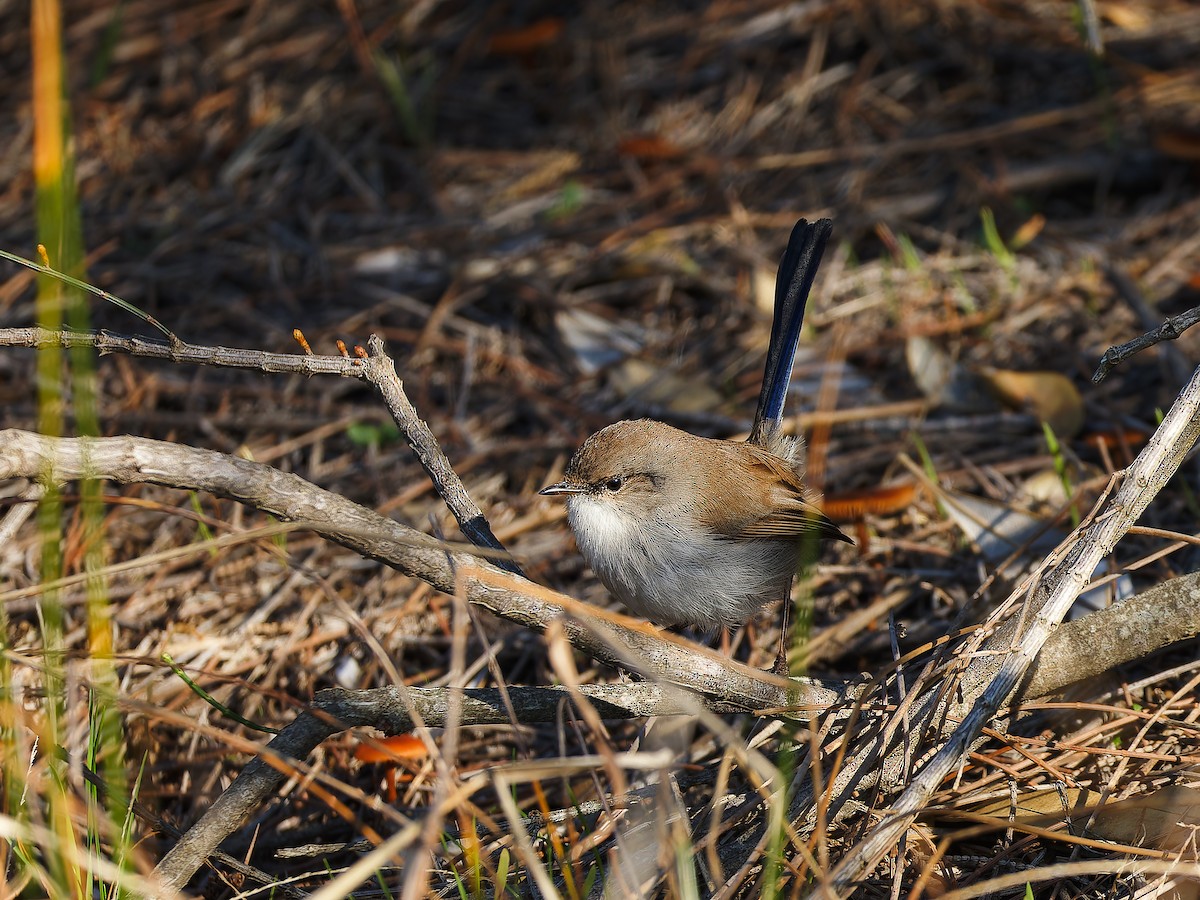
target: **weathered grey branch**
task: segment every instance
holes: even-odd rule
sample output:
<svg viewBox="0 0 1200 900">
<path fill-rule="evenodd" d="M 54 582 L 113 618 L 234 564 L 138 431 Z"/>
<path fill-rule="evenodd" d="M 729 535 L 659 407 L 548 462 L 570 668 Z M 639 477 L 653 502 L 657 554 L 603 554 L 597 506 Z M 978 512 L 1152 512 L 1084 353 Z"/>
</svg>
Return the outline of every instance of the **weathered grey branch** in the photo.
<svg viewBox="0 0 1200 900">
<path fill-rule="evenodd" d="M 269 373 L 290 373 L 308 376 L 321 374 L 363 378 L 375 386 L 440 496 L 456 519 L 464 535 L 475 545 L 503 553 L 504 548 L 492 532 L 482 512 L 470 497 L 428 426 L 420 417 L 405 395 L 393 361 L 387 355 L 382 340 L 373 334 L 368 340 L 369 356 L 320 356 L 313 354 L 281 354 L 255 350 L 190 344 L 178 339 L 168 343 L 101 332 L 56 331 L 38 327 L 0 329 L 0 345 L 40 349 L 53 346 L 94 348 L 100 355 L 119 353 L 174 362 L 230 368 L 247 368 Z M 496 556 L 497 567 L 519 574 L 519 567 L 504 555 Z"/>
<path fill-rule="evenodd" d="M 414 711 L 428 727 L 442 727 L 450 723 L 450 689 L 399 688 L 394 686 L 362 691 L 330 689 L 319 692 L 312 704 L 272 740 L 160 861 L 155 874 L 164 885 L 180 891 L 221 841 L 266 801 L 292 770 L 293 760 L 304 760 L 321 742 L 347 727 L 372 726 L 392 735 L 406 732 L 414 728 Z M 679 690 L 649 683 L 580 686 L 579 691 L 605 719 L 684 714 L 695 700 L 681 699 Z M 572 694 L 565 688 L 511 686 L 507 690 L 524 723 L 554 722 Z M 461 696 L 459 723 L 465 725 L 509 722 L 500 689 L 464 689 Z M 739 711 L 738 705 L 716 702 L 716 711 Z"/>
<path fill-rule="evenodd" d="M 1050 637 L 1033 663 L 1019 695 L 1021 700 L 1046 696 L 1074 683 L 1096 676 L 1115 666 L 1141 658 L 1161 648 L 1200 635 L 1200 573 L 1191 573 L 1154 586 L 1138 595 L 1059 626 Z"/>
<path fill-rule="evenodd" d="M 1125 343 L 1109 348 L 1102 356 L 1096 372 L 1092 375 L 1092 381 L 1097 384 L 1104 380 L 1112 369 L 1128 358 L 1163 341 L 1176 340 L 1188 329 L 1200 322 L 1200 307 L 1195 307 L 1166 320 L 1156 328 Z M 1123 273 L 1109 267 L 1108 273 L 1122 294 L 1138 312 L 1147 307 Z"/>
<path fill-rule="evenodd" d="M 306 375 L 326 374 L 364 378 L 365 359 L 347 356 L 320 356 L 312 354 L 281 354 L 249 349 L 196 345 L 180 341 L 173 343 L 116 335 L 106 331 L 91 332 L 58 331 L 37 327 L 21 328 L 0 328 L 0 346 L 26 347 L 35 349 L 87 347 L 94 348 L 101 356 L 117 353 L 172 362 L 233 368 L 246 368 L 271 373 L 290 373 Z"/>
<path fill-rule="evenodd" d="M 1198 369 L 1142 452 L 1124 474 L 1120 487 L 1110 500 L 1101 500 L 1088 524 L 1070 537 L 1049 559 L 1044 568 L 1015 590 L 1009 601 L 1025 604 L 1021 613 L 996 630 L 964 673 L 957 691 L 962 701 L 944 702 L 937 691 L 926 690 L 909 720 L 917 725 L 910 731 L 917 739 L 930 729 L 944 734 L 943 721 L 959 721 L 931 759 L 911 778 L 902 794 L 888 805 L 889 813 L 834 869 L 829 886 L 843 892 L 887 854 L 941 784 L 961 763 L 984 727 L 1010 699 L 1043 645 L 1090 578 L 1100 560 L 1107 555 L 1173 475 L 1200 435 L 1200 373 Z M 876 768 L 885 750 L 869 740 L 854 760 L 870 759 Z M 895 767 L 895 751 L 884 762 Z M 915 744 L 904 749 L 913 754 Z M 859 764 L 847 767 L 860 772 Z"/>
<path fill-rule="evenodd" d="M 683 639 L 623 617 L 604 612 L 503 571 L 473 555 L 448 549 L 447 545 L 289 473 L 213 451 L 135 437 L 57 439 L 12 429 L 0 431 L 0 479 L 22 477 L 61 483 L 87 477 L 105 478 L 120 483 L 153 483 L 186 490 L 200 490 L 233 499 L 291 522 L 296 522 L 364 556 L 378 560 L 451 595 L 460 590 L 468 601 L 505 619 L 541 632 L 553 621 L 563 619 L 565 633 L 574 646 L 601 661 L 634 669 L 645 675 L 683 685 L 703 695 L 748 709 L 794 708 L 801 699 L 808 706 L 821 709 L 845 699 L 845 681 L 786 680 L 737 663 Z"/>
</svg>

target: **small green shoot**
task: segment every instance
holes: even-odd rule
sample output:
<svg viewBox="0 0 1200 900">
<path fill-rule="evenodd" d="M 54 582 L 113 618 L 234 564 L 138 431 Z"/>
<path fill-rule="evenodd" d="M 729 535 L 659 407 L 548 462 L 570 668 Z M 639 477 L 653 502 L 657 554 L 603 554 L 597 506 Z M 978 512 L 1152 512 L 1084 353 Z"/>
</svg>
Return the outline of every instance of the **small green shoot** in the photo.
<svg viewBox="0 0 1200 900">
<path fill-rule="evenodd" d="M 675 842 L 675 854 L 674 858 L 679 895 L 684 900 L 699 900 L 700 894 L 696 876 L 695 857 L 695 848 L 687 838 L 686 830 L 681 832 Z M 585 882 L 585 896 L 590 896 L 590 892 L 586 890 L 589 885 Z M 588 877 L 590 882 L 594 867 Z"/>
<path fill-rule="evenodd" d="M 89 86 L 93 88 L 97 87 L 107 75 L 111 66 L 116 48 L 121 38 L 125 6 L 124 0 L 120 0 L 114 7 L 101 35 L 100 45 L 93 57 L 89 73 Z"/>
<path fill-rule="evenodd" d="M 160 659 L 169 666 L 176 675 L 200 698 L 225 716 L 253 730 L 271 734 L 278 734 L 279 730 L 252 722 L 238 714 L 217 700 L 197 684 L 173 659 L 168 653 L 162 653 Z"/>
<path fill-rule="evenodd" d="M 356 422 L 347 427 L 346 432 L 347 437 L 354 445 L 371 449 L 377 449 L 382 446 L 396 442 L 401 437 L 401 431 L 391 420 L 382 422 Z"/>
<path fill-rule="evenodd" d="M 817 540 L 813 539 L 801 542 L 799 566 L 794 581 L 794 588 L 791 599 L 792 636 L 788 644 L 788 659 L 796 661 L 796 667 L 791 674 L 801 676 L 806 674 L 803 663 L 804 649 L 810 639 L 813 622 L 814 596 L 813 587 L 813 574 L 820 555 L 820 548 Z"/>
<path fill-rule="evenodd" d="M 275 517 L 268 515 L 267 518 L 270 523 L 281 526 L 277 532 L 271 536 L 271 542 L 283 553 L 287 553 L 287 540 L 288 534 L 292 528 L 283 523 Z"/>
<path fill-rule="evenodd" d="M 1042 421 L 1042 428 L 1048 451 L 1052 456 L 1054 468 L 1067 498 L 1072 498 L 1074 493 L 1068 465 L 1063 448 L 1051 426 L 1048 422 Z M 1077 503 L 1072 499 L 1070 509 L 1072 527 L 1078 527 L 1081 518 Z"/>
<path fill-rule="evenodd" d="M 377 870 L 375 873 L 376 880 L 379 885 L 381 893 L 388 900 L 392 900 L 394 895 L 388 886 L 382 872 Z"/>
<path fill-rule="evenodd" d="M 601 874 L 602 870 L 601 866 L 594 862 L 589 868 L 584 880 L 583 891 L 583 896 L 588 897 L 593 896 L 593 890 L 597 877 Z"/>
<path fill-rule="evenodd" d="M 930 454 L 919 433 L 915 430 L 910 433 L 910 438 L 922 463 L 922 467 L 926 475 L 933 484 L 938 484 L 937 470 Z M 939 498 L 937 504 L 939 515 L 943 518 L 947 517 L 947 512 Z"/>
<path fill-rule="evenodd" d="M 545 217 L 550 223 L 570 218 L 583 207 L 586 196 L 586 192 L 581 182 L 575 179 L 569 179 L 561 188 L 555 201 L 545 212 Z"/>
<path fill-rule="evenodd" d="M 471 900 L 471 895 L 467 888 L 463 875 L 459 870 L 457 866 L 449 866 L 449 874 L 458 893 L 459 900 Z M 447 852 L 448 846 L 447 838 L 444 833 L 441 837 L 441 841 L 443 852 Z"/>
<path fill-rule="evenodd" d="M 902 233 L 895 236 L 901 253 L 901 260 L 904 267 L 908 272 L 919 273 L 924 272 L 924 264 L 913 242 L 907 234 Z"/>
<path fill-rule="evenodd" d="M 498 856 L 495 877 L 493 882 L 495 894 L 498 897 L 506 893 L 511 860 L 508 848 L 502 848 Z"/>
<path fill-rule="evenodd" d="M 430 52 L 408 61 L 402 58 L 394 59 L 378 51 L 372 57 L 376 72 L 394 107 L 405 139 L 413 146 L 419 149 L 427 148 L 433 141 L 434 129 L 434 109 L 431 98 L 439 73 L 434 57 Z"/>
<path fill-rule="evenodd" d="M 188 494 L 193 511 L 198 515 L 197 524 L 197 529 L 202 541 L 213 541 L 214 535 L 212 531 L 204 520 L 204 515 L 203 508 L 198 495 L 194 490 Z M 217 558 L 218 552 L 215 546 L 209 549 L 210 558 Z"/>
<path fill-rule="evenodd" d="M 1016 257 L 1008 247 L 1000 235 L 996 224 L 994 212 L 987 206 L 981 208 L 980 215 L 982 227 L 984 245 L 1014 282 L 1015 283 Z"/>
<path fill-rule="evenodd" d="M 960 270 L 955 269 L 951 274 L 951 284 L 952 288 L 951 295 L 955 300 L 961 312 L 966 315 L 973 315 L 979 311 L 979 307 Z"/>
</svg>

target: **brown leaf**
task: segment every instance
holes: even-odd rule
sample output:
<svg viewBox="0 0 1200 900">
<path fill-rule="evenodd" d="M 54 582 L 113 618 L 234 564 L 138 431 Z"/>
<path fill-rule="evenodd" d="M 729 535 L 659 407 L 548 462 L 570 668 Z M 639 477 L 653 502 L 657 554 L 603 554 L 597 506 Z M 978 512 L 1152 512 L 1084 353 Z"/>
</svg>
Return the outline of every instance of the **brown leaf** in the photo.
<svg viewBox="0 0 1200 900">
<path fill-rule="evenodd" d="M 429 755 L 424 743 L 412 734 L 402 734 L 372 740 L 368 742 L 361 742 L 355 747 L 354 756 L 358 761 L 370 763 L 387 762 L 394 763 L 398 761 L 422 759 Z"/>
<path fill-rule="evenodd" d="M 1184 786 L 1170 785 L 1148 794 L 1102 805 L 1095 813 L 1088 830 L 1089 835 L 1121 843 L 1173 851 L 1180 851 L 1200 826 L 1200 791 Z M 1080 824 L 1086 823 L 1089 817 L 1077 817 Z"/>
<path fill-rule="evenodd" d="M 490 53 L 501 55 L 523 55 L 553 43 L 559 38 L 565 27 L 565 20 L 558 17 L 548 17 L 537 21 L 523 28 L 500 31 L 491 37 L 488 47 Z"/>
<path fill-rule="evenodd" d="M 1125 447 L 1134 448 L 1139 448 L 1149 439 L 1146 432 L 1135 429 L 1123 429 L 1121 430 L 1109 430 L 1089 432 L 1084 438 L 1085 442 L 1098 449 L 1102 447 L 1112 450 Z"/>
<path fill-rule="evenodd" d="M 989 368 L 983 368 L 980 374 L 988 388 L 999 401 L 1017 410 L 1028 411 L 1050 425 L 1059 438 L 1066 439 L 1077 435 L 1084 423 L 1084 411 L 1082 398 L 1072 381 L 1060 373 L 1051 371 L 1022 372 Z"/>
<path fill-rule="evenodd" d="M 620 141 L 617 148 L 619 155 L 644 160 L 670 160 L 682 157 L 686 151 L 677 145 L 657 135 L 641 135 L 624 138 Z"/>
<path fill-rule="evenodd" d="M 1169 157 L 1190 162 L 1200 162 L 1200 132 L 1194 130 L 1179 128 L 1163 128 L 1156 132 L 1153 138 L 1153 144 L 1158 151 Z"/>
<path fill-rule="evenodd" d="M 827 495 L 824 499 L 822 509 L 825 514 L 836 521 L 847 521 L 859 519 L 869 514 L 878 515 L 887 515 L 899 512 L 911 505 L 915 496 L 915 486 L 911 482 Z"/>
</svg>

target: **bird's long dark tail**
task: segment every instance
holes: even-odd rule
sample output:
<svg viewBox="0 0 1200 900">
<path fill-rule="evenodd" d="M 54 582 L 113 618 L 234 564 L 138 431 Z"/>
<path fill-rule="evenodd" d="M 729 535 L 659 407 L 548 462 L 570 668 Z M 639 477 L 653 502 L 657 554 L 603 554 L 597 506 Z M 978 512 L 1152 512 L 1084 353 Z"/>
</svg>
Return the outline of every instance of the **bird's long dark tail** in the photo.
<svg viewBox="0 0 1200 900">
<path fill-rule="evenodd" d="M 787 392 L 808 297 L 832 229 L 832 221 L 825 218 L 812 223 L 800 218 L 793 230 L 778 270 L 773 321 L 763 381 L 753 427 L 749 441 L 763 447 L 770 446 L 780 427 Z"/>
</svg>

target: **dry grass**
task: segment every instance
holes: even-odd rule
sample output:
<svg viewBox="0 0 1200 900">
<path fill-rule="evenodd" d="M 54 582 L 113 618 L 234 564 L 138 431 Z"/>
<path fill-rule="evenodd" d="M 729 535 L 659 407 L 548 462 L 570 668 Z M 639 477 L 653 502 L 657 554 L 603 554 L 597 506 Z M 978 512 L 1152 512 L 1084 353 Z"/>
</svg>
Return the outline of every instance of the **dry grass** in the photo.
<svg viewBox="0 0 1200 900">
<path fill-rule="evenodd" d="M 763 285 L 797 215 L 833 215 L 837 232 L 810 308 L 792 409 L 810 425 L 815 473 L 830 496 L 911 478 L 897 460 L 925 448 L 942 485 L 1020 506 L 1026 483 L 1054 467 L 1038 423 L 997 407 L 906 413 L 893 405 L 923 398 L 905 362 L 908 339 L 924 334 L 966 366 L 1063 372 L 1084 392 L 1085 428 L 1065 450 L 1075 485 L 1127 461 L 1119 441 L 1107 459 L 1084 439 L 1091 433 L 1151 432 L 1200 350 L 1194 337 L 1132 360 L 1096 389 L 1088 381 L 1102 351 L 1200 299 L 1200 10 L 1185 0 L 1099 3 L 1105 55 L 1087 53 L 1070 2 L 869 3 L 583 4 L 559 20 L 550 6 L 471 3 L 191 3 L 72 4 L 65 15 L 82 210 L 92 281 L 148 311 L 189 341 L 289 351 L 298 326 L 320 353 L 378 332 L 388 343 L 411 395 L 500 537 L 535 580 L 602 604 L 606 596 L 576 555 L 558 507 L 535 495 L 589 431 L 625 415 L 652 414 L 715 435 L 748 428 L 769 322 Z M 459 637 L 464 666 L 453 665 L 454 603 L 422 585 L 304 533 L 199 551 L 196 542 L 267 523 L 230 503 L 146 486 L 110 491 L 105 543 L 112 564 L 160 553 L 153 566 L 110 579 L 130 761 L 145 763 L 138 798 L 151 815 L 186 828 L 247 761 L 232 739 L 260 739 L 203 704 L 158 658 L 167 651 L 206 689 L 246 718 L 279 727 L 321 686 L 496 682 L 482 658 L 486 638 L 506 684 L 548 684 L 564 675 L 542 638 L 485 618 Z M 414 768 L 390 811 L 380 797 L 380 769 L 354 760 L 350 738 L 331 740 L 280 797 L 225 845 L 230 854 L 310 888 L 357 853 L 324 848 L 312 858 L 281 857 L 280 849 L 349 842 L 423 819 L 448 783 L 512 760 L 545 760 L 536 777 L 478 791 L 446 816 L 428 890 L 456 894 L 455 877 L 495 885 L 501 845 L 521 859 L 502 800 L 550 817 L 579 803 L 587 812 L 531 836 L 561 892 L 582 895 L 592 865 L 612 875 L 638 834 L 615 843 L 601 803 L 618 789 L 612 767 L 565 771 L 561 758 L 646 747 L 637 724 L 598 725 L 565 712 L 561 725 L 467 729 Z M 99 362 L 102 428 L 253 455 L 422 529 L 455 538 L 458 532 L 372 394 L 355 383 L 192 370 L 113 356 Z M 1021 725 L 1025 739 L 992 739 L 910 835 L 898 890 L 911 890 L 941 838 L 963 827 L 946 813 L 983 799 L 1055 785 L 1128 795 L 1196 780 L 1197 648 L 1194 640 L 1109 674 Z M 892 664 L 890 614 L 904 652 L 947 631 L 981 584 L 984 566 L 927 491 L 899 511 L 867 514 L 858 548 L 831 549 L 811 579 L 811 666 L 821 675 L 880 671 Z M 752 834 L 754 816 L 714 815 L 713 797 L 750 812 L 756 796 L 745 742 L 778 764 L 785 730 L 744 715 L 697 728 L 678 745 L 678 790 L 701 848 Z M 0 123 L 0 247 L 30 255 L 33 233 L 27 10 L 0 3 Z M 1060 837 L 962 830 L 925 890 L 1054 862 L 1119 857 L 1066 845 Z M 0 426 L 34 427 L 33 360 L 25 350 L 0 352 Z M 35 687 L 40 625 L 33 593 L 5 601 L 18 690 Z M 785 841 L 782 868 L 723 874 L 729 896 L 808 890 L 812 864 Z M 36 585 L 38 532 L 31 522 L 0 551 L 0 584 L 12 591 Z M 1195 532 L 1194 462 L 1150 510 L 1147 525 Z M 1039 885 L 1038 897 L 1127 896 L 1137 877 L 1074 873 Z M 70 701 L 76 708 L 87 676 L 80 593 L 66 590 Z M 32 322 L 31 278 L 10 268 L 0 283 L 0 326 Z M 767 618 L 737 635 L 735 654 L 768 666 L 775 636 Z M 823 863 L 855 840 L 867 816 L 847 829 L 795 838 Z M 1139 589 L 1197 567 L 1191 548 L 1137 568 Z M 1151 307 L 1149 323 L 1121 296 L 1106 266 L 1125 272 Z M 1161 539 L 1131 537 L 1113 561 L 1123 567 L 1162 547 Z M 232 897 L 237 877 L 205 870 L 192 888 Z M 992 208 L 1012 258 L 984 242 L 982 208 Z M 137 325 L 111 306 L 95 307 L 94 324 L 127 333 Z M 426 864 L 416 854 L 399 870 L 379 864 L 391 891 Z M 887 896 L 893 874 L 877 871 L 861 896 Z M 173 841 L 161 832 L 142 845 L 151 862 Z M 576 657 L 584 682 L 617 674 Z M 684 892 L 670 866 L 654 892 Z M 582 352 L 587 323 L 603 326 Z"/>
</svg>

